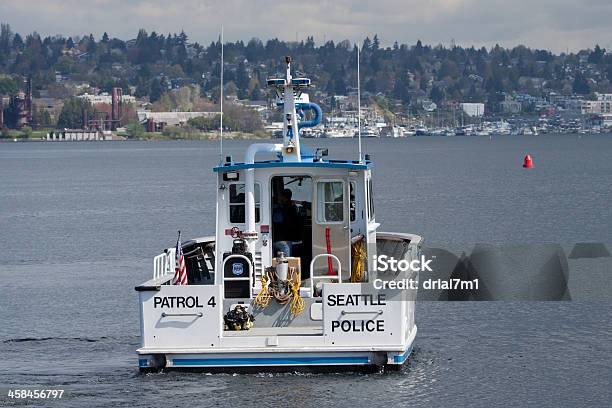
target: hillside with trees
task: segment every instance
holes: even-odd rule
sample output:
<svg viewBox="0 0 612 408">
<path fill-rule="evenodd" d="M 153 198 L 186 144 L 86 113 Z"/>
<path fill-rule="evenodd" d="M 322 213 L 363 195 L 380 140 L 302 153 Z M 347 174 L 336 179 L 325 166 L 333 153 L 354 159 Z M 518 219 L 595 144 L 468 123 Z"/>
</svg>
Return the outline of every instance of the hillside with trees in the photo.
<svg viewBox="0 0 612 408">
<path fill-rule="evenodd" d="M 187 110 L 210 109 L 219 100 L 220 42 L 214 41 L 207 45 L 190 41 L 186 33 L 168 34 L 139 30 L 135 38 L 128 40 L 115 38 L 105 32 L 99 39 L 90 34 L 81 37 L 41 36 L 35 32 L 27 34 L 14 33 L 8 24 L 2 24 L 0 31 L 0 94 L 9 95 L 17 91 L 24 78 L 33 78 L 35 97 L 44 90 L 47 96 L 69 100 L 75 93 L 70 84 L 84 83 L 103 92 L 110 92 L 113 87 L 122 87 L 124 93 L 147 99 L 155 110 L 180 109 Z M 426 45 L 417 40 L 396 41 L 390 46 L 382 46 L 379 37 L 363 39 L 361 58 L 362 87 L 365 97 L 378 96 L 392 101 L 406 111 L 418 111 L 421 100 L 429 100 L 439 104 L 455 102 L 485 102 L 493 112 L 506 95 L 519 93 L 536 97 L 545 97 L 550 94 L 591 96 L 594 92 L 612 92 L 612 56 L 597 45 L 591 50 L 556 55 L 547 50 L 531 49 L 520 45 L 510 49 L 497 46 L 490 49 L 458 46 Z M 304 41 L 289 42 L 272 39 L 265 41 L 255 39 L 225 43 L 225 70 L 226 94 L 242 100 L 260 100 L 266 98 L 265 80 L 269 77 L 282 74 L 284 55 L 293 55 L 295 71 L 310 76 L 321 100 L 328 95 L 345 95 L 353 92 L 356 82 L 357 45 L 346 40 L 316 44 L 311 36 Z M 76 120 L 66 115 L 59 120 L 70 123 Z"/>
</svg>

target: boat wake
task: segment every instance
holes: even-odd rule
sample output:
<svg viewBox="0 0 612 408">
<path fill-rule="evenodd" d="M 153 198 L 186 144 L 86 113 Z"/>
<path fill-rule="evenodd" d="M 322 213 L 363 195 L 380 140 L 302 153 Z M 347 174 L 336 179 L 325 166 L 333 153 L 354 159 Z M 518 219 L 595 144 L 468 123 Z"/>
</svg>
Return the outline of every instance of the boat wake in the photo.
<svg viewBox="0 0 612 408">
<path fill-rule="evenodd" d="M 53 341 L 57 340 L 62 341 L 74 341 L 87 342 L 92 343 L 109 339 L 109 337 L 103 336 L 99 338 L 70 337 L 38 337 L 40 338 L 33 337 L 17 338 L 4 340 L 3 343 L 13 343 L 32 342 L 36 342 Z"/>
</svg>

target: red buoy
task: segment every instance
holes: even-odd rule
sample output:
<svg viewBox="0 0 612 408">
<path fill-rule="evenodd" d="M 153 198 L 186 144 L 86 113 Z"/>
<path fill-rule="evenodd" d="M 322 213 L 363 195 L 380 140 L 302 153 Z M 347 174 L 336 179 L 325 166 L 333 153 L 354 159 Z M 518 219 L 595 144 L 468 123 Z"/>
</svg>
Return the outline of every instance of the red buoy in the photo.
<svg viewBox="0 0 612 408">
<path fill-rule="evenodd" d="M 534 167 L 532 158 L 528 153 L 524 158 L 523 168 L 527 168 L 529 169 Z"/>
</svg>

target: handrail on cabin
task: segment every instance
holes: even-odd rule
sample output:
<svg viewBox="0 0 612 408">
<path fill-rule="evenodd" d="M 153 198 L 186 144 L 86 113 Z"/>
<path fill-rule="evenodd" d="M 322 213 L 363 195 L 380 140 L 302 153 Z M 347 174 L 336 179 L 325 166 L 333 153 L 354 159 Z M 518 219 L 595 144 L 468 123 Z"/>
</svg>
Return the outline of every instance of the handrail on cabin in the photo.
<svg viewBox="0 0 612 408">
<path fill-rule="evenodd" d="M 325 280 L 338 279 L 339 282 L 341 282 L 341 263 L 337 256 L 331 254 L 325 253 L 321 253 L 312 258 L 310 265 L 310 292 L 314 297 L 314 279 Z M 328 257 L 336 261 L 338 268 L 337 274 L 333 275 L 329 275 L 315 276 L 314 273 L 314 264 L 317 259 L 323 257 Z"/>
</svg>

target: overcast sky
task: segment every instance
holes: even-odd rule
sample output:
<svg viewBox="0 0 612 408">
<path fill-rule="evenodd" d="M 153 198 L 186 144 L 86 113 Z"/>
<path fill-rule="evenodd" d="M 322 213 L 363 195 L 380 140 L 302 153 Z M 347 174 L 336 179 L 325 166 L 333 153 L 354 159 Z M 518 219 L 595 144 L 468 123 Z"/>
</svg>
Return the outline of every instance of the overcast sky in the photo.
<svg viewBox="0 0 612 408">
<path fill-rule="evenodd" d="M 277 37 L 286 40 L 304 39 L 311 34 L 317 43 L 332 39 L 358 41 L 377 33 L 383 45 L 390 45 L 395 41 L 412 44 L 421 39 L 424 43 L 449 45 L 453 39 L 459 45 L 491 46 L 497 43 L 504 46 L 523 44 L 537 48 L 549 48 L 556 52 L 593 47 L 595 43 L 612 50 L 612 0 L 373 0 L 369 1 L 349 0 L 225 0 L 219 1 L 197 0 L 0 0 L 0 21 L 9 23 L 14 30 L 23 34 L 35 31 L 44 34 L 82 35 L 92 33 L 98 38 L 106 30 L 112 38 L 134 39 L 139 28 L 162 33 L 185 31 L 191 40 L 206 44 L 217 38 L 222 22 L 225 28 L 225 40 L 230 41 L 258 37 L 264 40 Z"/>
</svg>

